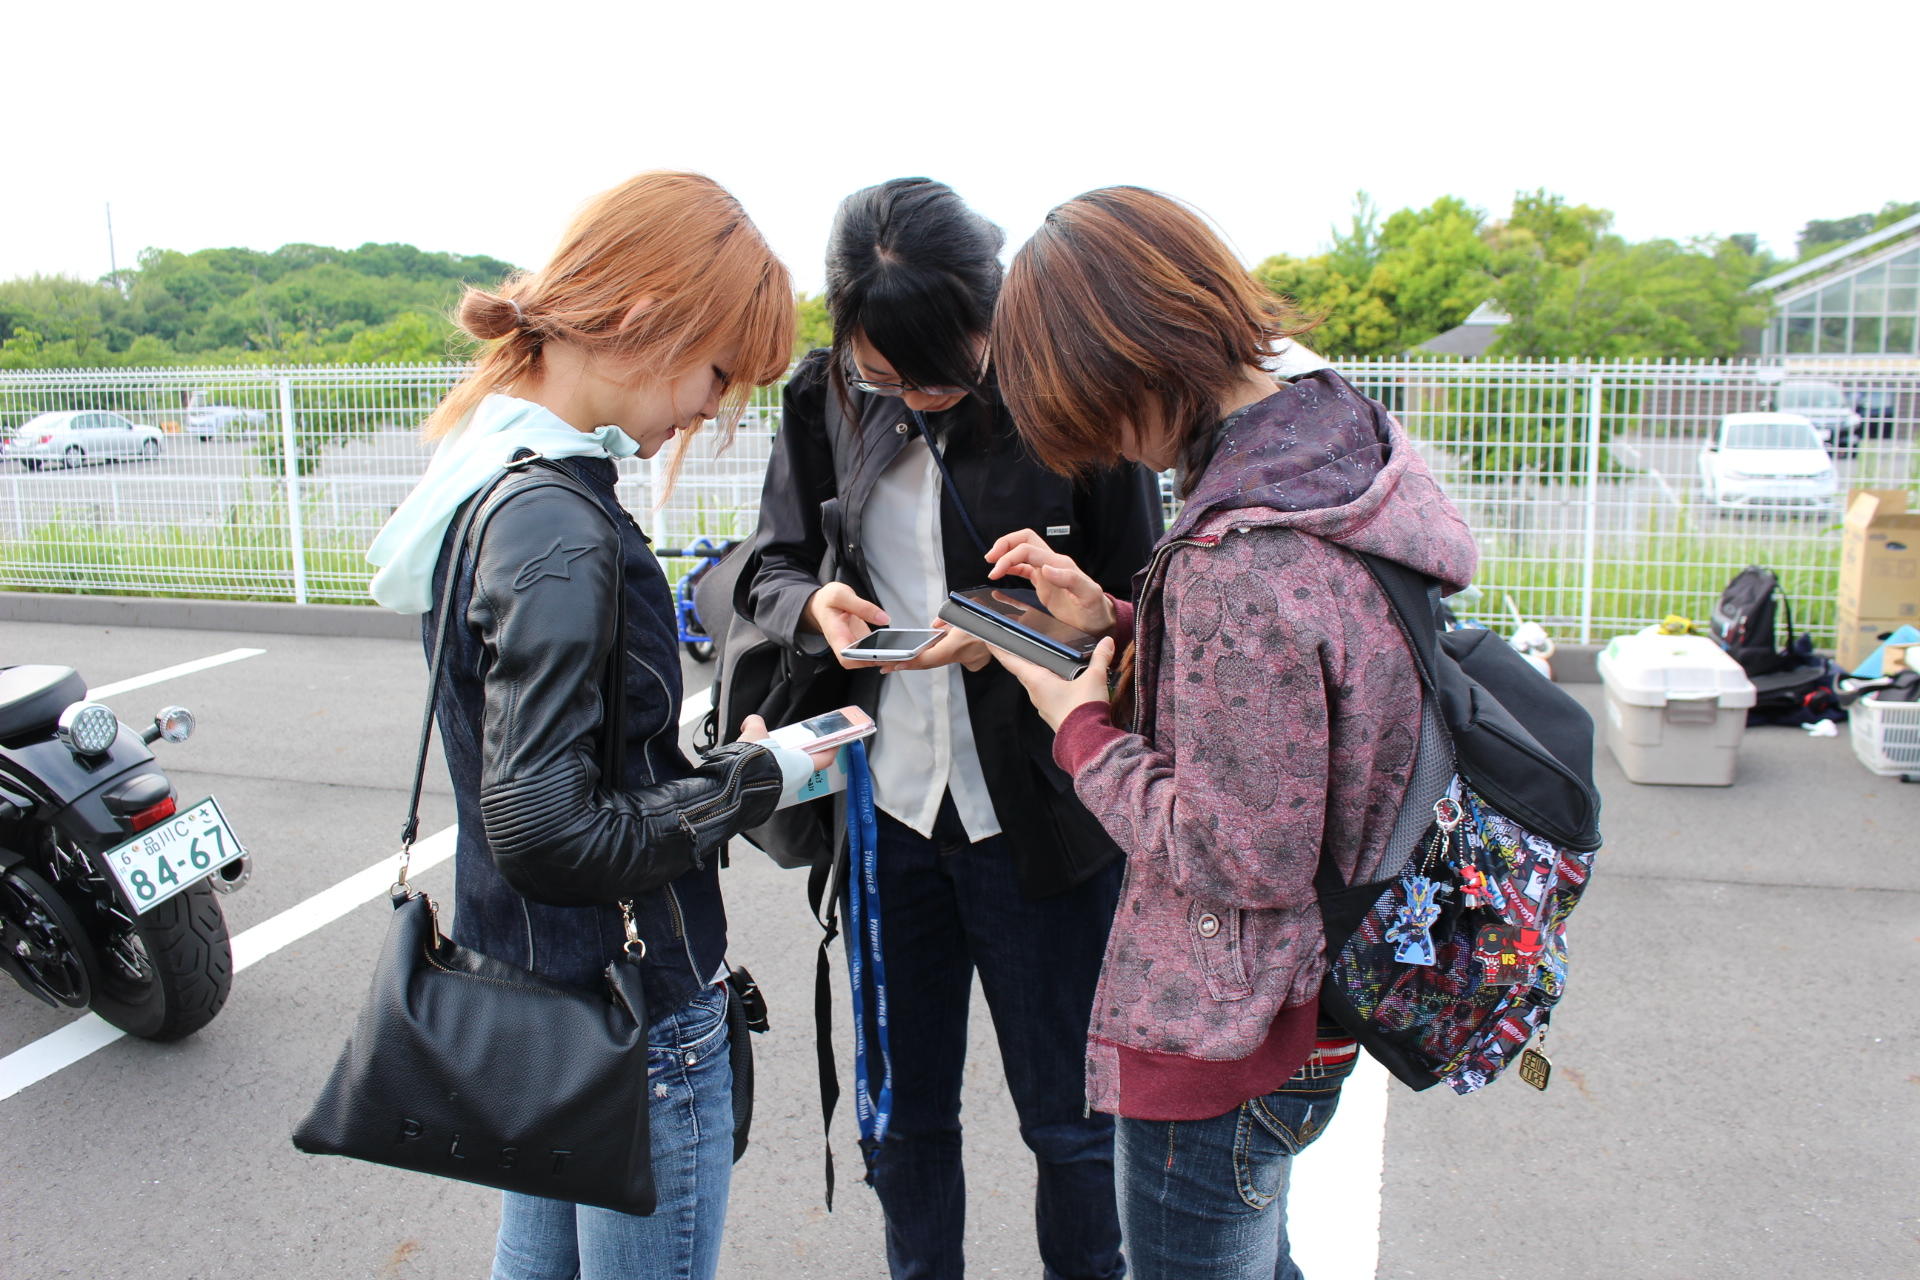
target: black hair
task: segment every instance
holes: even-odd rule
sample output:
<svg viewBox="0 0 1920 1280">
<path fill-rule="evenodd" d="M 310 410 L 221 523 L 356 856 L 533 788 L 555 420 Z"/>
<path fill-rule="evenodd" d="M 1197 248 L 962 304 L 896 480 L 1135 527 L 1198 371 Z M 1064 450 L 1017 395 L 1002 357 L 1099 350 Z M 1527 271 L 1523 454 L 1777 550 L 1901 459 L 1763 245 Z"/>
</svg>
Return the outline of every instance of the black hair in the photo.
<svg viewBox="0 0 1920 1280">
<path fill-rule="evenodd" d="M 1004 270 L 998 256 L 1005 239 L 1003 230 L 971 209 L 947 185 L 925 178 L 899 178 L 857 191 L 841 202 L 830 236 L 826 264 L 826 304 L 832 326 L 836 376 L 844 369 L 852 339 L 858 333 L 912 386 L 962 386 L 978 396 L 989 392 L 973 342 L 988 333 Z"/>
</svg>

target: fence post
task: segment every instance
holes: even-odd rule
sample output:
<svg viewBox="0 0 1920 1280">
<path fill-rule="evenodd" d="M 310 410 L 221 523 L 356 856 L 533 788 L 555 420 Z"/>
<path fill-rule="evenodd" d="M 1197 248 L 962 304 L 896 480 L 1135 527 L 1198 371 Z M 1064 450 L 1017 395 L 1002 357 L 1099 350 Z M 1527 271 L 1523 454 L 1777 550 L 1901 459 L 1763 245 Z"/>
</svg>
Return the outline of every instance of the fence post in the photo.
<svg viewBox="0 0 1920 1280">
<path fill-rule="evenodd" d="M 288 508 L 288 534 L 294 582 L 295 603 L 304 605 L 308 602 L 300 487 L 291 380 L 284 376 L 279 379 L 279 392 L 286 504 Z"/>
<path fill-rule="evenodd" d="M 1595 578 L 1597 536 L 1599 460 L 1603 374 L 1596 365 L 1589 379 L 1585 476 L 1586 504 L 1583 555 L 1582 591 L 1579 644 L 1586 645 L 1593 643 Z"/>
</svg>

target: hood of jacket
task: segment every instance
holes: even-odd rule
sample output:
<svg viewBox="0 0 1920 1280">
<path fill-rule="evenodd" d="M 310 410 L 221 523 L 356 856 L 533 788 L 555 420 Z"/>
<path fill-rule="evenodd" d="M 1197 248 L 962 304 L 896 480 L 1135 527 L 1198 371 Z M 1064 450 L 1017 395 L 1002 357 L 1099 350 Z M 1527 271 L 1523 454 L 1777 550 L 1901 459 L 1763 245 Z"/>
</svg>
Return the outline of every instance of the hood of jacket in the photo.
<svg viewBox="0 0 1920 1280">
<path fill-rule="evenodd" d="M 1477 549 L 1465 522 L 1439 487 L 1400 424 L 1379 403 L 1362 394 L 1330 367 L 1299 376 L 1266 398 L 1233 413 L 1219 425 L 1215 451 L 1169 533 L 1168 540 L 1218 532 L 1223 527 L 1248 524 L 1294 528 L 1349 549 L 1389 559 L 1439 580 L 1448 594 L 1467 585 L 1477 564 Z"/>
<path fill-rule="evenodd" d="M 377 570 L 368 588 L 376 603 L 403 614 L 425 614 L 432 606 L 432 580 L 445 535 L 457 508 L 490 481 L 523 448 L 550 459 L 570 457 L 621 458 L 633 456 L 639 446 L 616 427 L 604 425 L 590 432 L 579 431 L 541 405 L 499 393 L 488 395 L 440 444 L 422 478 L 374 538 L 365 557 Z"/>
</svg>

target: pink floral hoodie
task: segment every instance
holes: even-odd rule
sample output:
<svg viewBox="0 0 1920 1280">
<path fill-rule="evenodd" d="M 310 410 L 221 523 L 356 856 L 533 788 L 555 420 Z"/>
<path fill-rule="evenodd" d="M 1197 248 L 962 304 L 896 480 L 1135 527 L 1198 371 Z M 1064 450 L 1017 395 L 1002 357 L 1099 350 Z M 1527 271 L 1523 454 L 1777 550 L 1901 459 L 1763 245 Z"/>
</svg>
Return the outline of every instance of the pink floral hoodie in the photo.
<svg viewBox="0 0 1920 1280">
<path fill-rule="evenodd" d="M 1312 1016 L 1325 966 L 1313 874 L 1324 849 L 1348 879 L 1375 876 L 1410 773 L 1419 729 L 1419 687 L 1411 657 L 1385 600 L 1355 550 L 1404 563 L 1456 589 L 1469 581 L 1478 557 L 1470 534 L 1395 420 L 1330 369 L 1305 375 L 1223 422 L 1217 449 L 1181 515 L 1135 583 L 1136 715 L 1130 733 L 1112 725 L 1103 703 L 1080 707 L 1060 728 L 1054 753 L 1085 803 L 1127 855 L 1126 877 L 1092 1012 L 1087 1061 L 1087 1098 L 1094 1109 L 1144 1118 L 1176 1118 L 1183 1079 L 1260 1052 L 1283 1009 L 1311 1043 Z"/>
</svg>

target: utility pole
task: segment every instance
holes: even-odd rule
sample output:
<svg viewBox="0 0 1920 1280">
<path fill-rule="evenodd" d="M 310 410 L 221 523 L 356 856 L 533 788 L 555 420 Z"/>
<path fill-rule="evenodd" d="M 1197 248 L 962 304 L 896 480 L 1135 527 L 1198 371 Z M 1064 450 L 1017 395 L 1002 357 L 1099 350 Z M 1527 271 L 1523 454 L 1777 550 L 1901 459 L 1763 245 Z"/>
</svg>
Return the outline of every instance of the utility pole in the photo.
<svg viewBox="0 0 1920 1280">
<path fill-rule="evenodd" d="M 111 205 L 109 201 L 106 205 L 106 219 L 109 242 L 110 266 L 110 276 L 117 292 L 124 292 L 117 270 L 117 260 L 111 216 Z"/>
</svg>

